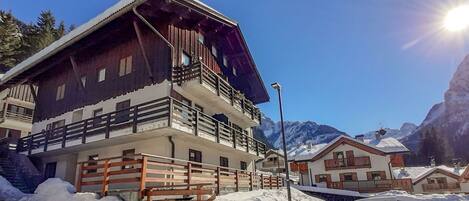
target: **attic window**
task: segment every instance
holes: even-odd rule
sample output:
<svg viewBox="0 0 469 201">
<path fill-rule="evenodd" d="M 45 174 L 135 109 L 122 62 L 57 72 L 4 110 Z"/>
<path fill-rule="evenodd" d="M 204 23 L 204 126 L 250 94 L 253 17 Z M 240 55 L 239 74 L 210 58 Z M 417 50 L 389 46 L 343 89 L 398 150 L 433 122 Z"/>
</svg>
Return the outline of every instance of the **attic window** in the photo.
<svg viewBox="0 0 469 201">
<path fill-rule="evenodd" d="M 205 41 L 204 35 L 203 35 L 199 33 L 198 36 L 198 42 L 202 44 L 204 44 L 204 39 Z"/>
<path fill-rule="evenodd" d="M 56 100 L 62 100 L 64 97 L 65 88 L 65 84 L 61 84 L 63 85 L 60 85 L 57 87 Z"/>
<path fill-rule="evenodd" d="M 125 75 L 130 74 L 132 71 L 132 56 L 130 56 L 120 59 L 119 72 L 119 76 L 121 77 Z"/>
<path fill-rule="evenodd" d="M 228 67 L 228 60 L 226 56 L 227 55 L 223 55 L 223 65 L 226 67 Z"/>
<path fill-rule="evenodd" d="M 106 70 L 107 69 L 103 68 L 99 70 L 98 73 L 98 82 L 101 82 L 105 80 L 106 74 Z"/>
<path fill-rule="evenodd" d="M 213 46 L 212 44 L 211 51 L 213 56 L 217 57 L 217 49 L 214 44 Z"/>
</svg>

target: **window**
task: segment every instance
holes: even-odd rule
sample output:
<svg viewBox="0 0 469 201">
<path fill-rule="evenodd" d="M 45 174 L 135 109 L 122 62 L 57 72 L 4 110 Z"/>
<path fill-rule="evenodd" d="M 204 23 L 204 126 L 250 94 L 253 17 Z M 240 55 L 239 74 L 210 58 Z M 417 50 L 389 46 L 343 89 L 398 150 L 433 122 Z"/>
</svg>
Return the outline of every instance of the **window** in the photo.
<svg viewBox="0 0 469 201">
<path fill-rule="evenodd" d="M 328 177 L 330 177 L 326 174 L 321 174 L 323 175 L 316 175 L 316 183 L 328 182 Z"/>
<path fill-rule="evenodd" d="M 131 73 L 132 71 L 132 56 L 128 56 L 128 57 L 123 58 L 120 60 L 119 71 L 119 76 L 123 76 Z"/>
<path fill-rule="evenodd" d="M 115 121 L 118 123 L 124 122 L 129 120 L 130 114 L 130 100 L 126 100 L 121 102 L 116 103 L 116 111 L 118 111 L 115 118 Z"/>
<path fill-rule="evenodd" d="M 105 68 L 101 68 L 100 70 L 99 68 L 98 75 L 98 82 L 101 82 L 105 80 L 106 76 L 106 70 Z"/>
<path fill-rule="evenodd" d="M 202 163 L 202 153 L 199 151 L 191 149 L 189 149 L 189 161 L 195 162 Z"/>
<path fill-rule="evenodd" d="M 92 161 L 93 162 L 88 162 L 88 166 L 96 166 L 97 164 L 97 160 L 99 160 L 97 153 L 96 155 L 92 155 L 88 156 L 88 161 Z M 89 169 L 88 168 L 87 173 L 96 173 L 97 171 L 97 169 Z"/>
<path fill-rule="evenodd" d="M 222 157 L 221 155 L 220 160 L 220 166 L 223 167 L 228 167 L 229 166 L 229 162 L 227 157 Z"/>
<path fill-rule="evenodd" d="M 232 70 L 233 75 L 236 76 L 237 76 L 237 71 L 235 67 L 233 67 Z"/>
<path fill-rule="evenodd" d="M 225 54 L 223 57 L 223 65 L 226 67 L 228 67 L 228 60 Z"/>
<path fill-rule="evenodd" d="M 83 87 L 87 86 L 86 85 L 86 76 L 82 76 L 80 79 Z"/>
<path fill-rule="evenodd" d="M 53 122 L 52 123 L 47 125 L 47 129 L 49 130 L 51 129 L 55 129 L 61 127 L 65 125 L 65 120 L 63 119 L 61 120 L 60 120 Z"/>
<path fill-rule="evenodd" d="M 65 88 L 65 84 L 61 84 L 63 85 L 60 85 L 57 87 L 56 100 L 62 100 L 64 98 Z"/>
<path fill-rule="evenodd" d="M 96 118 L 94 118 L 103 114 L 103 110 L 104 109 L 100 108 L 93 111 L 93 113 L 94 120 L 93 121 L 93 125 L 96 126 L 102 122 L 102 117 Z"/>
<path fill-rule="evenodd" d="M 212 44 L 211 51 L 213 56 L 217 57 L 217 49 L 214 44 L 213 46 Z"/>
<path fill-rule="evenodd" d="M 354 181 L 354 177 L 352 173 L 344 173 L 343 176 L 343 181 Z"/>
<path fill-rule="evenodd" d="M 199 33 L 198 36 L 198 42 L 202 44 L 204 44 L 204 39 L 205 41 L 204 35 L 203 35 Z"/>
<path fill-rule="evenodd" d="M 33 109 L 23 107 L 14 105 L 12 104 L 8 104 L 7 108 L 7 112 L 28 116 L 32 116 L 33 113 Z"/>
<path fill-rule="evenodd" d="M 123 158 L 122 161 L 131 161 L 136 159 L 134 157 L 135 153 L 135 149 L 131 149 L 127 150 L 124 150 L 122 154 Z M 134 168 L 134 166 L 132 165 L 125 165 L 121 167 L 123 168 L 121 169 L 127 169 Z"/>
<path fill-rule="evenodd" d="M 371 175 L 371 179 L 374 180 L 381 180 L 382 178 L 381 179 L 381 174 L 378 172 L 372 172 Z"/>
<path fill-rule="evenodd" d="M 191 58 L 187 53 L 183 52 L 182 54 L 181 63 L 183 66 L 189 66 L 191 61 Z"/>
<path fill-rule="evenodd" d="M 83 110 L 78 110 L 72 113 L 72 123 L 74 123 L 82 120 L 83 114 Z"/>
<path fill-rule="evenodd" d="M 243 170 L 247 170 L 247 163 L 244 161 L 240 161 L 240 169 Z"/>
</svg>

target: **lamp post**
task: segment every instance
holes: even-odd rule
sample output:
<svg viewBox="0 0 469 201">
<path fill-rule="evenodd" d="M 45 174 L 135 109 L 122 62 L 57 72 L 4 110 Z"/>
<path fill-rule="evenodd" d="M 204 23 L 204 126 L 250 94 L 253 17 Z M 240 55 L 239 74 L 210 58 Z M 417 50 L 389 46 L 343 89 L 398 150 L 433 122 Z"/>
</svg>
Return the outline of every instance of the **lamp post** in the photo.
<svg viewBox="0 0 469 201">
<path fill-rule="evenodd" d="M 287 189 L 288 201 L 291 201 L 291 195 L 290 184 L 289 171 L 287 154 L 286 145 L 286 141 L 284 125 L 283 114 L 282 102 L 281 93 L 281 85 L 278 83 L 276 82 L 270 85 L 277 90 L 279 104 L 279 108 L 281 123 L 282 143 L 283 146 L 284 160 L 286 172 L 286 179 Z"/>
</svg>

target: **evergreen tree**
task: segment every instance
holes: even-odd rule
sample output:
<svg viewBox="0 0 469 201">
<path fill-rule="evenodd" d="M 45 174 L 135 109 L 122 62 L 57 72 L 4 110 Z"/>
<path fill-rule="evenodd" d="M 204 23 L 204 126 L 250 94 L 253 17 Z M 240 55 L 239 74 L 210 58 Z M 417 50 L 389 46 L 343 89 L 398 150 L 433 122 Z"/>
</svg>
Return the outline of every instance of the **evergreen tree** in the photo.
<svg viewBox="0 0 469 201">
<path fill-rule="evenodd" d="M 440 164 L 446 162 L 447 162 L 447 155 L 448 155 L 445 150 L 445 139 L 442 139 L 435 128 L 432 127 L 432 128 L 424 132 L 423 136 L 421 136 L 422 141 L 420 146 L 419 153 L 421 154 L 419 154 L 422 159 L 427 159 L 428 162 L 432 157 L 435 158 L 436 163 Z"/>
<path fill-rule="evenodd" d="M 20 49 L 22 41 L 22 36 L 19 28 L 14 18 L 10 12 L 0 11 L 0 64 L 8 67 L 12 67 L 18 63 L 18 56 L 20 53 Z"/>
</svg>

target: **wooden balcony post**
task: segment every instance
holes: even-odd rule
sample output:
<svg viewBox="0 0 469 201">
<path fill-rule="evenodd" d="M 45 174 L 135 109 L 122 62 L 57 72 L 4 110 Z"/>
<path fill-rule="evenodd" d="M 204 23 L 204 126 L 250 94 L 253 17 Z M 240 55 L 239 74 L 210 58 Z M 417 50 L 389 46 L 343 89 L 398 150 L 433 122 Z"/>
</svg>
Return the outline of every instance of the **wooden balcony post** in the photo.
<svg viewBox="0 0 469 201">
<path fill-rule="evenodd" d="M 230 88 L 230 95 L 231 105 L 234 106 L 235 99 L 234 95 L 235 97 L 234 93 L 234 89 L 232 88 Z"/>
<path fill-rule="evenodd" d="M 187 185 L 188 185 L 187 189 L 190 189 L 192 173 L 192 166 L 191 162 L 188 162 L 187 165 Z"/>
<path fill-rule="evenodd" d="M 173 109 L 173 103 L 174 105 L 173 100 L 172 98 L 169 98 L 169 110 L 168 123 L 168 127 L 172 127 L 172 123 Z"/>
<path fill-rule="evenodd" d="M 220 96 L 220 79 L 217 75 L 216 77 L 216 86 L 217 96 Z"/>
<path fill-rule="evenodd" d="M 199 132 L 199 111 L 195 110 L 196 115 L 195 116 L 195 125 L 194 132 L 195 136 L 198 136 Z"/>
<path fill-rule="evenodd" d="M 62 136 L 62 145 L 61 145 L 63 149 L 66 145 L 66 141 L 67 135 L 68 126 L 64 126 L 64 128 Z"/>
<path fill-rule="evenodd" d="M 32 151 L 33 141 L 34 135 L 31 135 L 31 136 L 28 141 L 28 155 L 30 155 Z"/>
<path fill-rule="evenodd" d="M 269 178 L 269 188 L 272 189 L 272 175 L 270 175 Z"/>
<path fill-rule="evenodd" d="M 246 133 L 245 135 L 246 148 L 246 152 L 249 152 L 249 137 Z"/>
<path fill-rule="evenodd" d="M 80 163 L 78 169 L 78 177 L 76 181 L 76 186 L 75 184 L 77 192 L 80 192 L 81 190 L 82 177 L 83 173 L 83 168 L 84 164 L 82 163 Z"/>
<path fill-rule="evenodd" d="M 236 138 L 237 140 L 236 134 L 236 130 L 235 130 L 232 128 L 231 128 L 233 136 L 233 148 L 235 148 L 236 150 L 237 145 Z"/>
<path fill-rule="evenodd" d="M 239 190 L 239 173 L 237 169 L 235 172 L 235 191 L 238 192 Z"/>
<path fill-rule="evenodd" d="M 104 162 L 103 175 L 102 192 L 102 196 L 107 196 L 109 188 L 109 160 L 105 160 Z"/>
<path fill-rule="evenodd" d="M 249 173 L 249 177 L 250 189 L 248 190 L 252 191 L 253 189 L 253 173 L 251 172 Z"/>
<path fill-rule="evenodd" d="M 203 67 L 204 67 L 200 61 L 199 64 L 199 76 L 200 84 L 203 84 Z"/>
<path fill-rule="evenodd" d="M 257 141 L 255 141 L 255 147 L 257 156 L 259 156 L 259 142 Z"/>
<path fill-rule="evenodd" d="M 261 189 L 264 189 L 264 178 L 263 174 L 260 175 L 261 185 Z"/>
<path fill-rule="evenodd" d="M 84 122 L 84 126 L 82 136 L 82 144 L 86 143 L 86 137 L 88 120 L 85 120 Z"/>
<path fill-rule="evenodd" d="M 47 130 L 45 133 L 45 141 L 44 145 L 43 149 L 44 147 L 43 151 L 46 152 L 47 150 L 49 138 L 49 133 Z"/>
<path fill-rule="evenodd" d="M 276 186 L 278 190 L 279 188 L 279 183 L 280 181 L 279 176 L 276 176 Z"/>
<path fill-rule="evenodd" d="M 139 198 L 142 199 L 143 199 L 144 196 L 144 192 L 146 187 L 146 178 L 147 172 L 146 174 L 147 168 L 147 163 L 148 159 L 147 156 L 142 156 L 141 168 L 140 173 L 140 179 L 139 194 Z"/>
<path fill-rule="evenodd" d="M 241 106 L 243 115 L 245 112 L 245 101 L 243 97 L 241 100 Z"/>
<path fill-rule="evenodd" d="M 220 195 L 220 167 L 217 167 L 216 178 L 216 194 L 219 195 Z"/>
<path fill-rule="evenodd" d="M 108 139 L 110 135 L 110 131 L 111 117 L 111 113 L 108 113 L 106 116 L 106 127 L 105 134 L 105 138 Z"/>
<path fill-rule="evenodd" d="M 132 127 L 132 132 L 135 133 L 137 132 L 137 125 L 138 121 L 137 123 L 138 113 L 138 105 L 134 106 L 133 116 Z"/>
<path fill-rule="evenodd" d="M 220 122 L 218 121 L 216 121 L 216 142 L 219 143 L 220 143 Z"/>
</svg>

